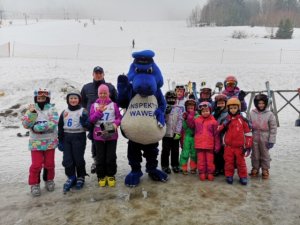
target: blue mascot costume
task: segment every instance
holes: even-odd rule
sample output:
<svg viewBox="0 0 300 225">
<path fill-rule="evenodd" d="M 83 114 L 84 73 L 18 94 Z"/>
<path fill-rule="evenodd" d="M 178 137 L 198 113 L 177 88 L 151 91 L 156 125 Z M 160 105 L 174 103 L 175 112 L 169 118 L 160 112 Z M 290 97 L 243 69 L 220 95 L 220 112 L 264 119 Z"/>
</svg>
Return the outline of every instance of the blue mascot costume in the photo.
<svg viewBox="0 0 300 225">
<path fill-rule="evenodd" d="M 127 75 L 120 75 L 118 78 L 118 103 L 121 108 L 127 108 L 121 123 L 121 129 L 125 137 L 129 139 L 127 156 L 131 167 L 131 172 L 125 177 L 125 184 L 128 186 L 133 187 L 139 184 L 140 178 L 143 174 L 141 169 L 142 155 L 146 160 L 146 171 L 151 179 L 164 182 L 167 181 L 168 175 L 157 168 L 158 162 L 157 158 L 158 154 L 158 142 L 162 139 L 166 132 L 164 115 L 166 104 L 164 97 L 160 89 L 163 85 L 163 78 L 160 70 L 153 60 L 155 53 L 151 49 L 132 53 L 134 60 L 130 67 L 129 71 Z"/>
</svg>

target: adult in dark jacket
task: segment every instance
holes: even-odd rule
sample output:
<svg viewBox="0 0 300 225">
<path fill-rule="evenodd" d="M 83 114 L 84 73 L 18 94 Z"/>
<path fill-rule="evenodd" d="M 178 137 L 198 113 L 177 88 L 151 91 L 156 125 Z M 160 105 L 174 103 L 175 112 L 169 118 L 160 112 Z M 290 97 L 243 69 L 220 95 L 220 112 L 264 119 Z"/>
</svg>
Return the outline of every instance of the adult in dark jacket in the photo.
<svg viewBox="0 0 300 225">
<path fill-rule="evenodd" d="M 106 83 L 105 79 L 104 78 L 105 74 L 103 68 L 99 66 L 96 66 L 93 70 L 93 82 L 88 83 L 83 86 L 81 91 L 82 103 L 81 101 L 82 107 L 86 108 L 88 112 L 90 112 L 90 108 L 93 103 L 97 100 L 98 96 L 98 89 L 101 84 L 105 84 L 108 86 L 110 95 L 110 99 L 114 102 L 118 101 L 117 100 L 117 91 L 115 87 L 110 83 Z M 93 160 L 94 159 L 95 159 L 96 150 L 95 149 L 94 143 L 92 139 L 92 132 L 93 128 L 92 128 L 88 136 L 92 141 L 92 150 L 91 148 Z M 91 173 L 95 173 L 96 169 L 94 162 L 91 169 Z"/>
</svg>

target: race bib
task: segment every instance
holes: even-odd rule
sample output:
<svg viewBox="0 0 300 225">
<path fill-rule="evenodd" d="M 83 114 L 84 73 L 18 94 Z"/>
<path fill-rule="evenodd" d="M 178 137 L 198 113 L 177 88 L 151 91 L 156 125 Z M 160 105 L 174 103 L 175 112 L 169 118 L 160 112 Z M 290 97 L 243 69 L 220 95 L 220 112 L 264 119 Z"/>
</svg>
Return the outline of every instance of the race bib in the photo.
<svg viewBox="0 0 300 225">
<path fill-rule="evenodd" d="M 155 143 L 161 140 L 164 136 L 166 132 L 166 127 L 161 128 L 159 127 L 154 113 L 158 106 L 157 100 L 154 95 L 150 96 L 143 97 L 138 94 L 134 96 L 134 97 L 129 104 L 128 108 L 122 119 L 121 124 L 121 128 L 125 135 L 128 139 L 138 143 L 146 145 L 148 144 Z"/>
</svg>

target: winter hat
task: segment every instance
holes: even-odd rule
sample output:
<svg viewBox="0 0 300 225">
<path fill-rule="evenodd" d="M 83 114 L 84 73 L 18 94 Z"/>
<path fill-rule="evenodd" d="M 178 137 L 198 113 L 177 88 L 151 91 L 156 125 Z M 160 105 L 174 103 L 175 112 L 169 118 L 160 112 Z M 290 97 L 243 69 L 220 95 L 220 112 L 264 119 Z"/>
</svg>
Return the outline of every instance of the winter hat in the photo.
<svg viewBox="0 0 300 225">
<path fill-rule="evenodd" d="M 264 94 L 259 94 L 255 96 L 254 100 L 254 104 L 257 109 L 257 110 L 261 111 L 258 106 L 259 101 L 263 101 L 265 105 L 264 109 L 262 110 L 263 112 L 266 108 L 268 104 L 268 96 Z"/>
<path fill-rule="evenodd" d="M 72 90 L 68 92 L 66 98 L 67 104 L 69 104 L 69 97 L 72 95 L 76 95 L 79 99 L 79 105 L 81 102 L 81 95 L 79 91 L 77 90 Z"/>
<path fill-rule="evenodd" d="M 107 85 L 103 84 L 101 84 L 98 89 L 98 95 L 100 98 L 100 92 L 106 92 L 107 94 L 107 98 L 109 98 L 109 89 Z"/>
</svg>

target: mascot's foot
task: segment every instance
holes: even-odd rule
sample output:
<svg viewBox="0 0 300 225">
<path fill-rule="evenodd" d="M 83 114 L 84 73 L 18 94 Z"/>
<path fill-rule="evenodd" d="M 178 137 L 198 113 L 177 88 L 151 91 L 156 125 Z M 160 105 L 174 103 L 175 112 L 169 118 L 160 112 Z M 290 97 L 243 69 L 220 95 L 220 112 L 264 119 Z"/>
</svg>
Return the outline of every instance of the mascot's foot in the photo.
<svg viewBox="0 0 300 225">
<path fill-rule="evenodd" d="M 140 182 L 140 177 L 144 174 L 140 171 L 138 172 L 131 172 L 126 176 L 125 181 L 125 185 L 129 187 L 133 187 L 137 186 Z"/>
<path fill-rule="evenodd" d="M 166 182 L 168 179 L 168 175 L 164 172 L 160 170 L 156 169 L 152 169 L 154 170 L 148 170 L 146 171 L 151 179 L 155 181 L 157 181 Z"/>
</svg>

